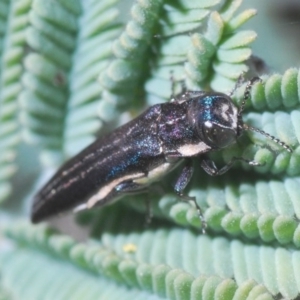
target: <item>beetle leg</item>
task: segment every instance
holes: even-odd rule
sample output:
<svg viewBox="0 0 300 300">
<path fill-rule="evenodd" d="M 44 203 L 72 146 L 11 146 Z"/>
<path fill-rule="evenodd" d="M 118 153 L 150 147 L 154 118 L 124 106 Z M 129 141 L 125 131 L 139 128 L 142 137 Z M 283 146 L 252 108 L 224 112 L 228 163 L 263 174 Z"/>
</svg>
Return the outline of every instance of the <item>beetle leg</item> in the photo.
<svg viewBox="0 0 300 300">
<path fill-rule="evenodd" d="M 185 194 L 183 192 L 186 187 L 192 178 L 193 172 L 192 160 L 188 160 L 187 164 L 185 165 L 174 186 L 174 188 L 175 192 L 179 195 L 180 199 L 184 201 L 193 201 L 196 207 L 202 226 L 202 231 L 205 235 L 207 224 L 203 215 L 202 211 L 200 207 L 197 203 L 196 201 L 196 197 L 192 197 Z"/>
<path fill-rule="evenodd" d="M 252 166 L 261 166 L 261 164 L 255 161 L 249 160 L 242 157 L 233 157 L 227 164 L 220 169 L 217 168 L 215 164 L 211 159 L 207 158 L 202 159 L 201 164 L 201 166 L 206 172 L 207 173 L 212 176 L 216 176 L 221 175 L 227 172 L 233 165 L 236 161 L 241 161 L 246 163 Z"/>
<path fill-rule="evenodd" d="M 177 180 L 174 186 L 174 189 L 176 193 L 180 196 L 183 196 L 182 192 L 186 187 L 190 181 L 192 177 L 193 173 L 193 167 L 190 159 L 187 163 L 182 170 L 180 175 Z"/>
<path fill-rule="evenodd" d="M 136 183 L 132 181 L 126 181 L 122 183 L 121 183 L 117 186 L 115 188 L 116 193 L 124 193 L 128 194 L 133 193 L 147 192 L 149 188 L 148 186 L 145 186 L 141 184 Z M 145 227 L 149 226 L 153 217 L 153 214 L 151 205 L 151 201 L 149 198 L 149 193 L 146 194 L 145 200 L 146 214 Z"/>
<path fill-rule="evenodd" d="M 117 185 L 114 189 L 117 193 L 134 193 L 142 191 L 147 189 L 147 187 L 142 184 L 140 184 L 130 180 L 131 181 L 125 181 Z"/>
</svg>

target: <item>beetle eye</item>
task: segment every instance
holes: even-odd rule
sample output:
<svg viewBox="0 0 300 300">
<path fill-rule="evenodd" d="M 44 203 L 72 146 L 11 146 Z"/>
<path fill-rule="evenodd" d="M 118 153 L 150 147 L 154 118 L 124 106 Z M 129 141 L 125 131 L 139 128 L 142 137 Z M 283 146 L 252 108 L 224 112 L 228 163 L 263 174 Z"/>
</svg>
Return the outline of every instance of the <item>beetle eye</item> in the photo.
<svg viewBox="0 0 300 300">
<path fill-rule="evenodd" d="M 236 132 L 233 130 L 227 127 L 223 127 L 218 124 L 207 121 L 207 122 L 204 123 L 203 130 L 203 136 L 207 143 L 215 147 L 219 148 L 223 148 L 234 142 L 236 138 Z"/>
</svg>

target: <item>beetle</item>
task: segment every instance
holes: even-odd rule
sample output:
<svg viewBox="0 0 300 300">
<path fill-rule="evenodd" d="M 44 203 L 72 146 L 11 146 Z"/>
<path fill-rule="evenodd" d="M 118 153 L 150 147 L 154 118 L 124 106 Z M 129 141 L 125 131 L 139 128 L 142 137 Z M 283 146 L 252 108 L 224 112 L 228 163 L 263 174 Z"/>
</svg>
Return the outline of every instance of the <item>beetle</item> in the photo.
<svg viewBox="0 0 300 300">
<path fill-rule="evenodd" d="M 242 102 L 239 108 L 234 105 L 230 95 L 217 92 L 191 91 L 186 90 L 167 103 L 157 104 L 152 106 L 139 116 L 108 134 L 98 139 L 80 153 L 63 165 L 50 180 L 37 194 L 34 199 L 31 216 L 32 223 L 36 223 L 55 215 L 72 209 L 77 211 L 113 203 L 124 195 L 142 192 L 152 183 L 179 165 L 182 161 L 186 161 L 174 187 L 175 192 L 184 200 L 193 200 L 199 213 L 204 230 L 206 226 L 204 218 L 195 198 L 184 194 L 184 190 L 192 177 L 193 169 L 191 160 L 196 157 L 200 159 L 200 166 L 210 175 L 214 176 L 224 174 L 237 161 L 242 161 L 254 166 L 259 166 L 257 162 L 240 157 L 233 157 L 222 169 L 217 169 L 214 163 L 206 154 L 224 148 L 236 141 L 246 129 L 260 133 L 283 147 L 286 151 L 293 152 L 290 147 L 278 139 L 259 129 L 246 124 L 242 121 L 242 114 L 252 86 L 260 78 L 256 77 L 247 83 Z M 235 89 L 241 83 L 237 82 Z"/>
</svg>

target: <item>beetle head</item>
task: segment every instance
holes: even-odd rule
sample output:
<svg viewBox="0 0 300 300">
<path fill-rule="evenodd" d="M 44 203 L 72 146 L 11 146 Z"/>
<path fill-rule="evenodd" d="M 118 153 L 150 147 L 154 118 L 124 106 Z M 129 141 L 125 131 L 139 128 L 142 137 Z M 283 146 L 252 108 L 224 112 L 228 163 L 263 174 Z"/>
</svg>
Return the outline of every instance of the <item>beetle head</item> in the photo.
<svg viewBox="0 0 300 300">
<path fill-rule="evenodd" d="M 206 144 L 215 149 L 223 148 L 236 141 L 236 140 L 240 133 L 239 126 L 239 122 L 241 122 L 238 117 L 238 109 L 233 103 L 230 97 L 222 93 L 217 93 L 207 93 L 203 96 L 194 99 L 194 100 L 188 111 L 189 118 L 194 125 L 199 136 Z"/>
<path fill-rule="evenodd" d="M 255 82 L 260 81 L 260 78 L 254 76 L 247 84 L 245 89 L 244 96 L 239 108 L 235 106 L 230 97 L 222 93 L 206 93 L 193 99 L 192 104 L 189 108 L 188 113 L 189 118 L 196 130 L 201 140 L 214 149 L 224 148 L 236 141 L 236 140 L 243 132 L 248 130 L 256 132 L 266 137 L 279 145 L 289 152 L 293 152 L 289 146 L 280 140 L 262 130 L 251 126 L 243 122 L 242 115 L 244 109 L 252 87 Z M 240 85 L 238 83 L 234 90 Z"/>
</svg>

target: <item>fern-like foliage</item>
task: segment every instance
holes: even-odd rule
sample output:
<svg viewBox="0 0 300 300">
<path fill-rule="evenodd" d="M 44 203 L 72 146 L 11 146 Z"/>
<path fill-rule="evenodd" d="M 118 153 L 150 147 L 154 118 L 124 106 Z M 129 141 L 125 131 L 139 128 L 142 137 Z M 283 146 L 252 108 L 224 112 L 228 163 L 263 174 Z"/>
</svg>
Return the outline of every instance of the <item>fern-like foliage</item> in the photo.
<svg viewBox="0 0 300 300">
<path fill-rule="evenodd" d="M 56 2 L 44 4 L 44 1 L 35 0 L 32 4 L 32 8 L 29 14 L 29 24 L 26 30 L 26 40 L 31 50 L 24 59 L 25 67 L 23 77 L 24 88 L 19 98 L 23 109 L 22 114 L 23 133 L 27 141 L 37 144 L 41 147 L 41 161 L 47 165 L 60 164 L 66 157 L 70 157 L 89 144 L 94 138 L 94 133 L 100 129 L 102 124 L 97 115 L 98 100 L 101 92 L 101 87 L 96 79 L 100 72 L 107 64 L 107 60 L 111 55 L 110 49 L 112 41 L 117 35 L 119 31 L 118 26 L 114 21 L 118 12 L 113 6 L 115 1 L 97 3 L 92 1 L 83 2 L 75 1 L 71 5 L 66 2 Z M 88 26 L 81 26 L 81 24 L 88 24 Z"/>
<path fill-rule="evenodd" d="M 207 236 L 199 235 L 185 229 L 172 229 L 164 228 L 131 232 L 125 227 L 130 217 L 128 215 L 126 223 L 119 215 L 116 220 L 120 220 L 118 228 L 109 228 L 106 222 L 101 244 L 95 243 L 77 243 L 69 237 L 51 232 L 47 228 L 30 226 L 21 223 L 8 229 L 7 234 L 20 243 L 28 244 L 39 250 L 47 251 L 49 257 L 37 257 L 38 261 L 47 259 L 53 262 L 46 272 L 39 273 L 41 269 L 39 264 L 34 264 L 24 277 L 29 279 L 32 275 L 50 277 L 58 270 L 59 261 L 63 258 L 65 266 L 61 266 L 67 277 L 72 261 L 74 276 L 72 280 L 76 281 L 83 270 L 90 272 L 90 280 L 86 283 L 90 285 L 93 293 L 94 276 L 104 276 L 134 289 L 145 290 L 167 299 L 209 299 L 213 294 L 216 299 L 225 295 L 225 299 L 255 299 L 258 295 L 267 299 L 272 299 L 271 294 L 284 293 L 289 288 L 285 276 L 281 274 L 281 267 L 276 271 L 276 263 L 280 262 L 280 255 L 287 255 L 287 251 L 282 248 L 275 250 L 268 246 L 261 247 L 257 245 L 246 245 L 237 240 L 231 240 L 221 237 L 211 238 Z M 19 274 L 32 253 L 27 250 L 19 253 L 8 253 L 3 256 L 3 274 L 8 280 L 4 281 L 6 288 L 12 288 L 15 274 Z M 49 289 L 53 295 L 61 295 L 68 286 L 59 290 L 55 289 L 57 282 L 52 280 L 54 287 Z M 45 289 L 41 285 L 38 290 L 28 288 L 26 292 L 38 294 Z M 269 272 L 270 268 L 274 271 L 271 276 L 264 280 L 263 274 Z M 78 289 L 69 292 L 75 300 Z M 18 294 L 23 294 L 24 287 L 19 286 Z M 101 298 L 101 288 L 96 295 Z M 118 229 L 119 234 L 109 232 Z M 105 218 L 103 213 L 103 222 L 112 217 Z M 18 260 L 14 260 L 14 255 L 18 255 Z M 258 256 L 262 256 L 262 260 L 256 260 Z M 289 255 L 288 260 L 292 259 L 293 255 Z M 268 264 L 263 260 L 267 257 Z M 40 261 L 42 265 L 47 263 Z"/>
<path fill-rule="evenodd" d="M 31 3 L 25 2 L 22 3 L 15 1 L 10 2 L 6 1 L 1 1 L 1 12 L 1 68 L 0 107 L 0 147 L 1 151 L 0 166 L 0 200 L 5 199 L 11 191 L 11 186 L 9 182 L 10 177 L 14 174 L 16 167 L 15 163 L 16 149 L 19 140 L 18 112 L 17 97 L 21 90 L 21 84 L 20 77 L 22 70 L 22 58 L 25 52 L 25 30 L 27 22 L 27 14 Z"/>
<path fill-rule="evenodd" d="M 235 145 L 212 155 L 217 164 L 222 165 L 234 156 L 241 156 L 261 162 L 262 166 L 253 168 L 237 163 L 233 170 L 218 178 L 209 177 L 195 164 L 196 171 L 188 195 L 195 196 L 204 213 L 208 226 L 206 235 L 201 234 L 201 224 L 196 208 L 190 203 L 178 201 L 170 186 L 176 174 L 169 174 L 164 181 L 164 196 L 154 188 L 149 193 L 154 218 L 150 227 L 145 228 L 145 195 L 130 196 L 114 205 L 82 214 L 76 220 L 77 225 L 86 230 L 85 240 L 81 242 L 46 225 L 34 226 L 24 219 L 24 215 L 1 212 L 1 228 L 3 235 L 0 242 L 0 299 L 181 299 L 294 299 L 300 296 L 299 250 L 300 244 L 300 156 L 299 69 L 291 68 L 280 74 L 263 75 L 262 81 L 254 84 L 244 117 L 246 122 L 275 136 L 292 147 L 293 153 L 286 152 L 277 144 L 253 132 L 246 132 Z M 175 93 L 180 91 L 182 81 L 191 89 L 202 89 L 230 92 L 240 74 L 248 71 L 247 61 L 252 56 L 250 45 L 256 37 L 255 32 L 240 27 L 257 13 L 254 9 L 240 11 L 241 0 L 136 0 L 125 14 L 129 19 L 123 25 L 119 20 L 119 2 L 115 0 L 0 0 L 0 150 L 0 201 L 8 196 L 12 188 L 11 178 L 17 166 L 15 158 L 20 141 L 36 149 L 44 173 L 78 152 L 95 139 L 95 135 L 111 128 L 139 113 L 143 107 L 169 100 L 172 93 L 171 74 L 175 80 Z M 241 85 L 233 94 L 237 106 L 243 97 L 245 85 Z M 80 229 L 72 229 L 71 235 L 78 237 Z M 23 189 L 16 183 L 13 189 Z M 69 231 L 62 225 L 61 231 Z"/>
</svg>

